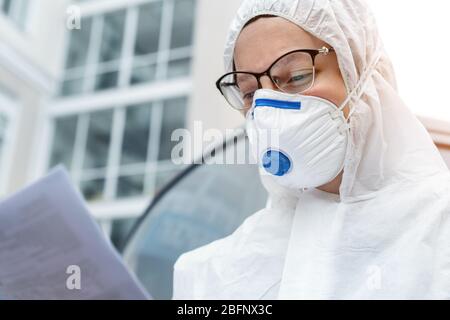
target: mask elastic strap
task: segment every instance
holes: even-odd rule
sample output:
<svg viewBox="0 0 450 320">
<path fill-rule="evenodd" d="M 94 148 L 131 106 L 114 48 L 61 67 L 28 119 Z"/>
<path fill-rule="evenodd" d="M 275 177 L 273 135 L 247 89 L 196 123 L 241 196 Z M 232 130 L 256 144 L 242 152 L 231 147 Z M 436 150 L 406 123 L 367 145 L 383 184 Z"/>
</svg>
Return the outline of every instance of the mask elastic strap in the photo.
<svg viewBox="0 0 450 320">
<path fill-rule="evenodd" d="M 342 104 L 339 108 L 340 111 L 343 111 L 344 107 L 353 99 L 355 101 L 359 100 L 363 93 L 368 82 L 369 76 L 372 75 L 376 65 L 380 59 L 382 54 L 378 54 L 374 60 L 370 63 L 368 68 L 365 71 L 360 78 L 358 82 L 352 90 L 347 96 L 343 103 Z M 353 106 L 350 111 L 346 119 L 348 121 L 355 110 L 355 107 Z"/>
</svg>

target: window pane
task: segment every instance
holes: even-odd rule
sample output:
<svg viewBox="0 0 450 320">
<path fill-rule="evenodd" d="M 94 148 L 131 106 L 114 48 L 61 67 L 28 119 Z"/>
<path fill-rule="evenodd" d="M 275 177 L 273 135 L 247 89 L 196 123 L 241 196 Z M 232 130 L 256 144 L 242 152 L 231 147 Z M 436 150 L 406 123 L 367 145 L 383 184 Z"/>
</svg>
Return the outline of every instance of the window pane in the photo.
<svg viewBox="0 0 450 320">
<path fill-rule="evenodd" d="M 90 116 L 86 149 L 83 168 L 98 168 L 105 167 L 107 164 L 111 133 L 112 121 L 112 110 L 105 111 L 101 111 L 93 113 Z"/>
<path fill-rule="evenodd" d="M 195 5 L 195 0 L 175 0 L 174 7 L 173 22 L 171 36 L 171 43 L 170 47 L 175 48 L 189 46 L 192 44 L 193 28 Z"/>
<path fill-rule="evenodd" d="M 128 164 L 145 163 L 147 158 L 147 151 L 150 128 L 150 118 L 151 106 L 148 104 L 138 106 L 128 107 L 126 111 L 126 121 L 123 139 L 122 149 L 121 164 Z"/>
<path fill-rule="evenodd" d="M 4 0 L 2 6 L 2 10 L 5 14 L 9 14 L 11 10 L 12 2 L 12 0 Z"/>
<path fill-rule="evenodd" d="M 169 79 L 172 78 L 190 75 L 190 70 L 191 58 L 184 58 L 182 59 L 174 60 L 169 62 L 167 76 Z"/>
<path fill-rule="evenodd" d="M 150 82 L 155 80 L 156 72 L 156 67 L 155 63 L 147 66 L 138 66 L 133 68 L 131 79 L 131 84 L 137 84 L 146 82 Z"/>
<path fill-rule="evenodd" d="M 50 167 L 52 167 L 59 164 L 63 164 L 70 170 L 72 163 L 73 152 L 75 143 L 76 132 L 78 116 L 74 115 L 74 116 L 63 117 L 55 119 L 54 126 L 54 134 L 52 150 L 50 162 Z"/>
<path fill-rule="evenodd" d="M 86 65 L 86 62 L 90 39 L 92 23 L 92 18 L 85 18 L 81 20 L 81 29 L 76 29 L 70 30 L 69 35 L 69 46 L 67 58 L 66 63 L 66 69 L 76 67 L 81 67 Z"/>
<path fill-rule="evenodd" d="M 112 13 L 105 14 L 104 18 L 103 31 L 100 51 L 99 62 L 105 62 L 119 59 L 121 55 L 124 28 L 125 16 L 125 11 L 123 10 L 112 12 Z"/>
<path fill-rule="evenodd" d="M 167 160 L 171 159 L 171 154 L 172 148 L 179 142 L 175 141 L 171 141 L 172 132 L 176 129 L 185 127 L 185 118 L 187 98 L 183 97 L 181 98 L 177 98 L 165 101 L 163 108 L 163 118 L 160 139 L 160 145 L 158 159 L 161 160 Z"/>
<path fill-rule="evenodd" d="M 158 51 L 159 40 L 160 30 L 162 11 L 162 1 L 158 1 L 156 2 L 150 3 L 140 6 L 139 9 L 138 27 L 136 40 L 135 47 L 135 55 L 141 55 L 151 53 Z"/>
<path fill-rule="evenodd" d="M 124 219 L 116 219 L 112 221 L 111 240 L 114 245 L 119 251 L 122 250 L 125 244 L 129 233 L 136 222 L 138 218 L 126 218 Z"/>
<path fill-rule="evenodd" d="M 25 26 L 27 17 L 29 4 L 28 1 L 30 0 L 14 0 L 14 3 L 13 12 L 10 12 L 10 16 L 13 21 L 19 26 L 22 28 Z"/>
<path fill-rule="evenodd" d="M 107 89 L 116 87 L 118 83 L 118 78 L 119 74 L 118 71 L 110 71 L 112 72 L 107 72 L 99 74 L 96 78 L 95 89 L 97 91 L 99 91 Z"/>
<path fill-rule="evenodd" d="M 96 179 L 94 180 L 82 181 L 80 184 L 80 188 L 82 193 L 87 201 L 92 201 L 101 200 L 103 197 L 103 193 L 104 189 L 105 181 L 104 179 Z"/>
<path fill-rule="evenodd" d="M 127 176 L 119 177 L 118 182 L 117 194 L 117 198 L 122 198 L 127 197 L 138 196 L 142 195 L 144 187 L 144 176 L 142 175 L 134 175 L 132 176 Z"/>
<path fill-rule="evenodd" d="M 5 137 L 7 124 L 7 119 L 4 115 L 0 114 L 0 141 L 3 141 L 4 137 Z"/>
<path fill-rule="evenodd" d="M 73 79 L 67 79 L 62 82 L 60 90 L 60 94 L 64 96 L 67 96 L 79 94 L 83 91 L 83 78 L 77 78 Z"/>
<path fill-rule="evenodd" d="M 5 116 L 0 114 L 0 165 L 1 163 L 3 152 L 3 146 L 5 142 L 5 139 L 7 127 L 7 120 Z"/>
</svg>

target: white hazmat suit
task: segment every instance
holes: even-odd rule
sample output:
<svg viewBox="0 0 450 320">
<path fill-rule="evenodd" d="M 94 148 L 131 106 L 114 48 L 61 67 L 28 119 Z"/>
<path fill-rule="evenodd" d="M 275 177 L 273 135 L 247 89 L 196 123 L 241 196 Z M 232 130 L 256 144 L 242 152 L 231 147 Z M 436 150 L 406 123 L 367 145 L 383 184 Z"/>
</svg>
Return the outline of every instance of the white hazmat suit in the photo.
<svg viewBox="0 0 450 320">
<path fill-rule="evenodd" d="M 177 261 L 174 272 L 174 299 L 450 299 L 450 173 L 426 130 L 406 106 L 397 93 L 394 73 L 390 61 L 385 52 L 372 15 L 366 3 L 360 0 L 245 0 L 231 25 L 224 56 L 226 72 L 232 71 L 234 46 L 243 27 L 252 17 L 268 14 L 285 18 L 327 43 L 335 49 L 339 65 L 348 93 L 354 95 L 349 106 L 355 109 L 350 119 L 350 138 L 345 159 L 344 172 L 338 195 L 314 189 L 301 191 L 282 188 L 264 177 L 263 182 L 271 197 L 267 207 L 251 216 L 231 235 L 183 255 Z"/>
</svg>

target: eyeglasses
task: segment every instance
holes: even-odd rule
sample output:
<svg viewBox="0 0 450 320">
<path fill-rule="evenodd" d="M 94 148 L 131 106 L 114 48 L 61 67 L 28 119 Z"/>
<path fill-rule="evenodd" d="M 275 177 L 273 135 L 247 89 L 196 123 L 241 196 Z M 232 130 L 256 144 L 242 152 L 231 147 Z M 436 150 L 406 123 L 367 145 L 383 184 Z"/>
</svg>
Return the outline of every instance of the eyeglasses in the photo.
<svg viewBox="0 0 450 320">
<path fill-rule="evenodd" d="M 242 71 L 236 71 L 224 74 L 216 82 L 216 87 L 234 109 L 241 110 L 245 110 L 250 108 L 253 102 L 253 95 L 256 90 L 262 88 L 260 78 L 266 74 L 280 91 L 293 94 L 299 94 L 309 89 L 313 86 L 315 78 L 315 57 L 320 54 L 327 55 L 335 49 L 324 47 L 320 49 L 300 49 L 291 51 L 283 55 L 277 59 L 263 72 L 257 73 Z"/>
</svg>

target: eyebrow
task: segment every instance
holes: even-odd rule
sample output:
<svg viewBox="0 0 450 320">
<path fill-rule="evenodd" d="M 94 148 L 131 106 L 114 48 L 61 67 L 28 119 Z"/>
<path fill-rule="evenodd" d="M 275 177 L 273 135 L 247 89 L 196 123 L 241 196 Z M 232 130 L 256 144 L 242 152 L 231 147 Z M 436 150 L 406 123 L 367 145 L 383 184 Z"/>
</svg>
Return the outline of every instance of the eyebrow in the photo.
<svg viewBox="0 0 450 320">
<path fill-rule="evenodd" d="M 299 50 L 315 50 L 317 49 L 305 48 L 299 48 L 297 49 L 293 49 L 285 50 L 285 52 L 281 54 L 276 58 L 272 61 L 271 65 L 278 59 L 284 55 L 292 51 Z M 243 72 L 260 73 L 258 72 L 257 72 L 245 69 L 243 70 L 237 70 L 235 64 L 235 60 L 233 57 L 233 63 L 232 72 L 240 71 Z M 287 59 L 287 61 L 286 63 L 291 61 L 294 58 L 292 57 L 288 57 L 291 59 Z M 266 68 L 267 70 L 267 67 Z"/>
</svg>

